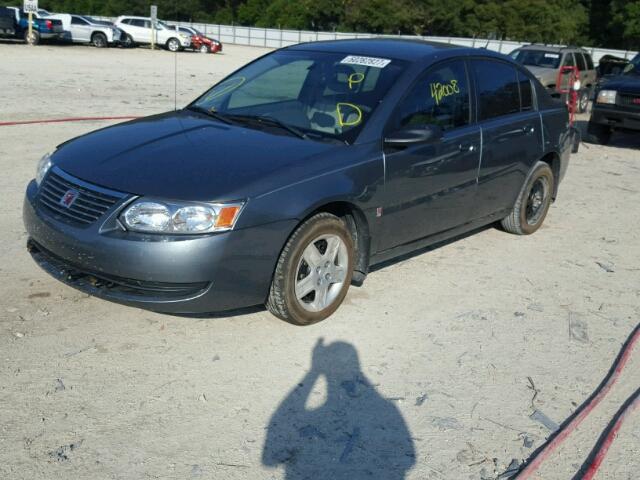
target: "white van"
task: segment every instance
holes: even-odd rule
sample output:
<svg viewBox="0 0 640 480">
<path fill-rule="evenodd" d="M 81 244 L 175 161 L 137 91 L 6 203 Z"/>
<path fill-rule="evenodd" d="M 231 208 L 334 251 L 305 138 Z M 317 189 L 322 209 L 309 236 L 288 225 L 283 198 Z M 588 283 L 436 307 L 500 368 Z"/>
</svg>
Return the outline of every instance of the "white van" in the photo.
<svg viewBox="0 0 640 480">
<path fill-rule="evenodd" d="M 116 19 L 115 25 L 126 33 L 122 42 L 127 46 L 132 46 L 136 44 L 150 44 L 152 37 L 151 19 L 147 17 L 121 16 Z M 183 33 L 161 21 L 155 22 L 155 43 L 164 47 L 173 52 L 189 47 L 191 44 L 190 36 Z"/>
</svg>

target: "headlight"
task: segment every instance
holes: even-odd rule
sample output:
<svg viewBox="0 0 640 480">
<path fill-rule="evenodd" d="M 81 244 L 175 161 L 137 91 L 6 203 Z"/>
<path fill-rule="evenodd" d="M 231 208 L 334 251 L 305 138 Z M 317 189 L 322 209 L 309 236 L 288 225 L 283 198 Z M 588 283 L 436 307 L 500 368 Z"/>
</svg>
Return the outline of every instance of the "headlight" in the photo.
<svg viewBox="0 0 640 480">
<path fill-rule="evenodd" d="M 598 94 L 597 99 L 597 103 L 604 104 L 615 104 L 616 102 L 617 95 L 617 91 L 609 90 L 601 90 Z"/>
<path fill-rule="evenodd" d="M 181 204 L 169 202 L 150 200 L 137 200 L 124 211 L 120 217 L 126 228 L 133 231 L 149 233 L 184 234 L 195 234 L 232 230 L 243 206 L 243 203 L 225 204 L 217 204 L 195 203 Z"/>
<path fill-rule="evenodd" d="M 36 174 L 35 178 L 37 185 L 40 185 L 46 174 L 52 165 L 51 158 L 51 154 L 47 153 L 38 162 Z"/>
</svg>

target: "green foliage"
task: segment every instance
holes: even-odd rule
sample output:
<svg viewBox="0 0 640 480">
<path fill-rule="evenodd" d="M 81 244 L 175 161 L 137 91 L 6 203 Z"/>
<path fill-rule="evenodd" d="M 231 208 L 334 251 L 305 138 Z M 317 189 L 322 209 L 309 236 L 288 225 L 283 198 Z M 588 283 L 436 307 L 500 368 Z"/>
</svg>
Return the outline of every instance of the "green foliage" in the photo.
<svg viewBox="0 0 640 480">
<path fill-rule="evenodd" d="M 160 17 L 164 19 L 296 29 L 330 31 L 334 30 L 391 34 L 414 34 L 505 39 L 531 42 L 587 44 L 612 48 L 640 49 L 640 0 L 457 0 L 453 2 L 436 0 L 179 0 L 41 0 L 41 6 L 53 11 L 115 16 L 125 14 L 149 15 L 149 6 L 157 3 Z"/>
</svg>

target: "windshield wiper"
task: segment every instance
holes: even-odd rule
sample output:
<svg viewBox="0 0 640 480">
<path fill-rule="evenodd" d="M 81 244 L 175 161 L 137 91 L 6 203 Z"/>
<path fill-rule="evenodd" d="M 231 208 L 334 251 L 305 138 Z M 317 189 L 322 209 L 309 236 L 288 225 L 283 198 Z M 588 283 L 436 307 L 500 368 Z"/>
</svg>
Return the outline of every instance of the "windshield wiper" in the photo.
<svg viewBox="0 0 640 480">
<path fill-rule="evenodd" d="M 260 123 L 266 123 L 280 128 L 287 131 L 297 137 L 302 139 L 309 140 L 309 137 L 303 132 L 299 129 L 293 126 L 287 124 L 281 121 L 274 117 L 267 115 L 231 115 L 231 117 L 235 119 L 237 118 L 243 120 L 254 120 Z"/>
<path fill-rule="evenodd" d="M 196 105 L 192 105 L 187 107 L 187 109 L 193 111 L 201 113 L 211 117 L 224 123 L 231 125 L 236 125 L 237 123 L 227 117 L 227 116 L 206 108 L 200 107 Z"/>
</svg>

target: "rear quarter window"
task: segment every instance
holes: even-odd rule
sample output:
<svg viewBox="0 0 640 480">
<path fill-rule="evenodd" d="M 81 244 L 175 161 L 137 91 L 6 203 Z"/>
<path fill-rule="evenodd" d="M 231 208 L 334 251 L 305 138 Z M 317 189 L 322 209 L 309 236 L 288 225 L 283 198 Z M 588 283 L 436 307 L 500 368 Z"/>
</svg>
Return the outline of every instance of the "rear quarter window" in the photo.
<svg viewBox="0 0 640 480">
<path fill-rule="evenodd" d="M 588 70 L 592 70 L 594 69 L 594 65 L 593 60 L 590 54 L 584 54 L 584 55 L 587 65 Z"/>
<path fill-rule="evenodd" d="M 472 60 L 472 69 L 476 80 L 478 100 L 478 120 L 481 121 L 520 112 L 520 95 L 519 82 L 516 70 L 513 66 L 499 61 L 487 60 Z"/>
<path fill-rule="evenodd" d="M 587 65 L 585 60 L 583 54 L 579 52 L 575 52 L 575 56 L 577 64 L 578 69 L 582 72 L 587 70 Z"/>
</svg>

